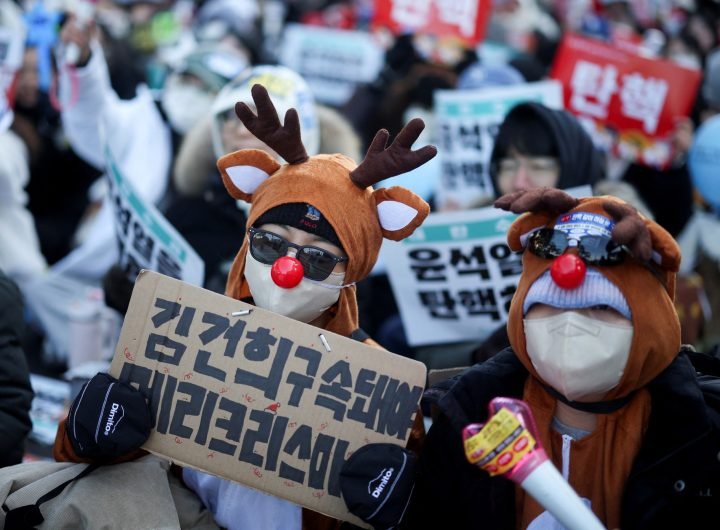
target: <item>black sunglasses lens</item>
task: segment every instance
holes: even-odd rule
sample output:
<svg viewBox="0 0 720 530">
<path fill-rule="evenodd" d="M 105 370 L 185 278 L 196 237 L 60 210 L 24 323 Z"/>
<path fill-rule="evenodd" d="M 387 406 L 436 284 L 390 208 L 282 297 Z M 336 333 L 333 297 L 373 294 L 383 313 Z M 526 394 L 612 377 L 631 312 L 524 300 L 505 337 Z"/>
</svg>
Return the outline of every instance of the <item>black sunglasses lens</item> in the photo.
<svg viewBox="0 0 720 530">
<path fill-rule="evenodd" d="M 530 237 L 528 243 L 528 248 L 536 255 L 543 258 L 550 258 L 559 256 L 567 249 L 568 243 L 566 235 L 562 232 L 551 229 L 543 228 L 533 233 Z"/>
<path fill-rule="evenodd" d="M 270 265 L 274 263 L 278 258 L 287 254 L 288 246 L 286 241 L 282 238 L 272 233 L 260 231 L 257 231 L 251 234 L 250 249 L 252 256 L 257 260 L 264 264 Z"/>
<path fill-rule="evenodd" d="M 597 265 L 610 265 L 620 263 L 624 258 L 624 254 L 622 247 L 613 242 L 610 238 L 603 236 L 583 236 L 580 241 L 580 256 L 589 263 Z"/>
<path fill-rule="evenodd" d="M 303 266 L 305 273 L 305 277 L 312 280 L 319 281 L 325 280 L 334 269 L 336 262 L 330 253 L 322 249 L 310 247 L 304 247 L 297 257 Z"/>
</svg>

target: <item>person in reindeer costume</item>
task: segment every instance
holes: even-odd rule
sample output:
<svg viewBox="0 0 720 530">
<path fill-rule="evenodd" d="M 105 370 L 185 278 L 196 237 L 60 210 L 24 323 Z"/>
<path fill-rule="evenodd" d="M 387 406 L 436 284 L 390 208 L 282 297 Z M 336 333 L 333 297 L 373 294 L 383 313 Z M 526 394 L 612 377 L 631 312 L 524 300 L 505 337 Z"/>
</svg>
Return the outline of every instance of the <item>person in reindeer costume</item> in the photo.
<svg viewBox="0 0 720 530">
<path fill-rule="evenodd" d="M 410 121 L 388 147 L 389 131 L 379 131 L 360 165 L 340 154 L 308 156 L 301 142 L 299 118 L 295 109 L 288 110 L 282 125 L 266 89 L 257 83 L 251 91 L 258 115 L 244 102 L 237 103 L 235 112 L 247 129 L 285 160 L 284 164 L 266 152 L 255 149 L 245 149 L 223 156 L 217 162 L 224 184 L 233 198 L 251 203 L 245 237 L 229 273 L 226 295 L 303 322 L 352 338 L 374 344 L 359 328 L 355 284 L 369 274 L 377 258 L 383 239 L 400 240 L 412 234 L 430 212 L 428 204 L 406 188 L 394 187 L 373 190 L 373 184 L 422 165 L 437 154 L 434 145 L 412 150 L 412 145 L 425 126 L 421 119 Z M 288 502 L 196 470 L 183 469 L 183 478 L 186 485 L 197 494 L 221 526 L 229 529 L 288 530 L 337 528 L 339 522 Z M 94 433 L 102 403 L 82 402 L 80 396 L 74 402 L 66 422 L 60 425 L 54 449 L 55 460 L 88 461 L 130 459 L 146 438 L 140 437 L 132 447 L 104 447 L 89 443 L 82 433 Z M 98 374 L 87 385 L 95 392 L 115 382 L 106 374 Z M 419 412 L 410 443 L 424 435 Z"/>
<path fill-rule="evenodd" d="M 427 434 L 419 462 L 417 483 L 404 528 L 560 529 L 560 524 L 531 497 L 504 477 L 492 477 L 465 460 L 461 431 L 467 424 L 487 421 L 489 400 L 498 396 L 521 398 L 529 404 L 536 420 L 542 445 L 563 475 L 605 525 L 610 529 L 715 528 L 720 514 L 720 414 L 706 403 L 688 352 L 681 350 L 679 321 L 674 308 L 675 274 L 681 261 L 678 245 L 663 228 L 639 214 L 633 207 L 611 196 L 576 199 L 557 189 L 541 188 L 510 193 L 497 200 L 495 206 L 520 214 L 508 231 L 508 244 L 513 251 L 522 252 L 523 271 L 509 310 L 507 328 L 512 347 L 465 371 L 436 403 L 440 412 Z"/>
</svg>

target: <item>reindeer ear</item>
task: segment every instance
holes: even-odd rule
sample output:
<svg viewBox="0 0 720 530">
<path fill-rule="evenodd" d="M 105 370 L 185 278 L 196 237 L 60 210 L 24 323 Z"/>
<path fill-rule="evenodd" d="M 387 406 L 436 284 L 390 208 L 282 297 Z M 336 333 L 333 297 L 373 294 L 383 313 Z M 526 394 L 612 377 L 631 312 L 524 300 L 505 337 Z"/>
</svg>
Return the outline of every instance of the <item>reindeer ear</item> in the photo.
<svg viewBox="0 0 720 530">
<path fill-rule="evenodd" d="M 652 254 L 651 259 L 657 263 L 663 269 L 672 272 L 678 273 L 681 260 L 681 252 L 679 246 L 666 230 L 656 223 L 647 219 L 644 219 L 650 233 L 652 245 Z"/>
<path fill-rule="evenodd" d="M 281 166 L 277 161 L 264 151 L 253 149 L 243 149 L 226 155 L 217 160 L 217 165 L 226 189 L 233 198 L 247 202 L 252 202 L 252 196 L 258 186 L 278 170 Z"/>
<path fill-rule="evenodd" d="M 429 213 L 430 207 L 424 200 L 406 188 L 397 186 L 389 188 L 381 188 L 373 192 L 380 224 L 385 238 L 395 241 L 399 241 L 411 235 L 414 231 L 425 219 Z"/>
</svg>

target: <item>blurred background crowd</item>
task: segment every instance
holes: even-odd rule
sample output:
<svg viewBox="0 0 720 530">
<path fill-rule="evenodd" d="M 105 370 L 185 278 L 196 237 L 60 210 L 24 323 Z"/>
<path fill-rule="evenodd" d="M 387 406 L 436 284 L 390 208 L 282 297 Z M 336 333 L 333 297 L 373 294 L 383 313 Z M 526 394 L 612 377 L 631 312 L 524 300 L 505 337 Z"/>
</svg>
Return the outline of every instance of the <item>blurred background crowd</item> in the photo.
<svg viewBox="0 0 720 530">
<path fill-rule="evenodd" d="M 151 253 L 157 270 L 223 293 L 229 267 L 244 237 L 246 213 L 225 191 L 215 165 L 217 158 L 240 148 L 268 149 L 243 127 L 233 112 L 236 101 L 250 101 L 250 85 L 257 81 L 267 85 L 282 117 L 291 106 L 300 109 L 303 142 L 309 153 L 344 153 L 359 162 L 378 128 L 395 134 L 413 117 L 422 117 L 428 126 L 417 144 L 437 143 L 441 154 L 435 161 L 388 182 L 409 187 L 426 199 L 436 214 L 486 207 L 500 194 L 535 186 L 592 187 L 592 193 L 619 195 L 667 229 L 682 245 L 683 261 L 676 304 L 683 326 L 683 341 L 710 352 L 720 341 L 720 173 L 720 64 L 720 2 L 709 0 L 408 0 L 0 0 L 0 270 L 10 286 L 0 293 L 1 342 L 18 346 L 3 363 L 9 375 L 0 377 L 27 386 L 27 372 L 54 378 L 84 377 L 111 357 L 135 276 Z M 420 359 L 430 367 L 467 366 L 498 351 L 507 341 L 503 325 L 483 336 L 451 343 L 410 345 L 385 264 L 379 263 L 374 274 L 357 286 L 362 328 L 391 351 Z M 170 256 L 153 254 L 154 242 L 117 199 L 120 174 L 139 202 L 155 209 L 197 254 L 202 268 L 189 271 Z M 439 103 L 456 91 L 484 102 L 503 92 L 520 94 L 501 121 L 481 133 L 469 127 L 453 137 Z M 560 100 L 552 102 L 522 97 L 523 86 L 551 80 L 560 84 Z M 454 164 L 443 153 L 458 137 L 481 165 Z M 644 123 L 644 136 L 612 119 L 623 113 Z M 646 68 L 621 72 L 629 57 Z M 610 61 L 602 66 L 588 60 L 593 53 Z M 619 112 L 609 103 L 617 92 L 621 100 Z"/>
</svg>

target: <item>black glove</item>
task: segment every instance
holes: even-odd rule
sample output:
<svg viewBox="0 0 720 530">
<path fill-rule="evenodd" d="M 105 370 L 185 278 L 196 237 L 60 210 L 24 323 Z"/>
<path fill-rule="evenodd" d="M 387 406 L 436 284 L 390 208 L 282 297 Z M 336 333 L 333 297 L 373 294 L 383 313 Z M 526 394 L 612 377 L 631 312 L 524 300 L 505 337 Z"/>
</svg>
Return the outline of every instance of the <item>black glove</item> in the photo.
<svg viewBox="0 0 720 530">
<path fill-rule="evenodd" d="M 84 385 L 72 404 L 66 422 L 66 433 L 77 456 L 85 458 L 114 459 L 139 448 L 149 437 L 152 421 L 149 405 L 141 392 L 105 373 L 98 373 Z"/>
<path fill-rule="evenodd" d="M 351 455 L 340 471 L 339 483 L 343 499 L 349 511 L 378 530 L 392 528 L 400 523 L 410 501 L 415 481 L 417 457 L 407 449 L 388 443 L 371 443 L 360 448 Z"/>
</svg>

